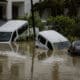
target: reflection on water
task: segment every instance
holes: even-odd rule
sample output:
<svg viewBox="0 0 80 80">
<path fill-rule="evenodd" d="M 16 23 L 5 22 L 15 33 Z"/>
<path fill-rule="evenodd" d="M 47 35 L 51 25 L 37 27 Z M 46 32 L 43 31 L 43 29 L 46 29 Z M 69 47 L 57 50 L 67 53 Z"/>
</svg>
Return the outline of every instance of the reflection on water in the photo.
<svg viewBox="0 0 80 80">
<path fill-rule="evenodd" d="M 59 80 L 59 67 L 57 63 L 55 63 L 55 65 L 53 67 L 54 70 L 52 72 L 53 80 Z"/>
<path fill-rule="evenodd" d="M 75 56 L 73 57 L 72 57 L 67 54 L 67 50 L 66 49 L 62 50 L 58 50 L 56 49 L 52 51 L 50 51 L 39 49 L 34 48 L 34 46 L 32 42 L 19 42 L 21 43 L 4 44 L 0 44 L 0 80 L 80 80 L 80 57 Z"/>
</svg>

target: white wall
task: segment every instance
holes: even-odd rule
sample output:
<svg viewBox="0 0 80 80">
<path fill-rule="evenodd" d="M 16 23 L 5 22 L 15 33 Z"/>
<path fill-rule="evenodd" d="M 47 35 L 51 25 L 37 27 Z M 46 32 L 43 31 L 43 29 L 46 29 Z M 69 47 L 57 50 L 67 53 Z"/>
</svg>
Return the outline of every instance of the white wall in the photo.
<svg viewBox="0 0 80 80">
<path fill-rule="evenodd" d="M 13 2 L 19 2 L 24 1 L 26 0 L 10 0 Z"/>
<path fill-rule="evenodd" d="M 12 4 L 11 0 L 8 0 L 7 7 L 7 11 L 6 9 L 7 13 L 6 11 L 7 15 L 7 19 L 12 19 Z"/>
<path fill-rule="evenodd" d="M 25 15 L 26 13 L 30 14 L 31 10 L 31 0 L 25 0 Z M 36 4 L 34 3 L 39 2 L 39 0 L 33 0 L 33 4 Z"/>
<path fill-rule="evenodd" d="M 31 10 L 30 12 L 31 8 L 31 0 L 6 0 L 8 1 L 7 6 L 7 11 L 6 9 L 7 13 L 6 11 L 7 15 L 7 19 L 9 20 L 12 19 L 12 3 L 15 2 L 24 2 L 24 6 L 23 4 L 21 8 L 21 5 L 19 11 L 19 16 L 22 16 L 26 14 L 26 13 L 30 14 Z M 33 0 L 33 2 L 34 4 L 40 0 Z"/>
<path fill-rule="evenodd" d="M 39 0 L 33 0 L 33 3 L 39 2 Z"/>
<path fill-rule="evenodd" d="M 26 13 L 30 14 L 31 5 L 30 0 L 25 0 L 25 5 L 24 3 L 25 7 L 24 5 L 25 9 L 24 7 L 25 11 L 24 9 L 26 15 Z"/>
</svg>

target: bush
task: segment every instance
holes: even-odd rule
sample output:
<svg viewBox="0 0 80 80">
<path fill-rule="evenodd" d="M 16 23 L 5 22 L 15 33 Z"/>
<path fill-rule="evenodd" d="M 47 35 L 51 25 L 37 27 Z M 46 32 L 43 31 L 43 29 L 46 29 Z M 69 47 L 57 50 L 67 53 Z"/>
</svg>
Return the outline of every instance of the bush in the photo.
<svg viewBox="0 0 80 80">
<path fill-rule="evenodd" d="M 77 18 L 74 18 L 76 22 L 76 23 L 80 24 L 80 17 L 75 17 Z"/>
<path fill-rule="evenodd" d="M 24 20 L 27 20 L 28 22 L 29 17 L 27 13 L 25 16 L 21 16 L 16 19 Z"/>
<path fill-rule="evenodd" d="M 74 33 L 73 32 L 75 28 L 75 20 L 69 17 L 65 16 L 55 16 L 57 17 L 53 17 L 52 21 L 53 19 L 53 29 L 61 33 L 66 36 L 70 35 L 73 36 L 74 36 Z M 55 25 L 55 26 L 54 27 L 54 25 Z"/>
<path fill-rule="evenodd" d="M 38 27 L 40 31 L 43 30 L 44 30 L 44 25 L 41 21 L 41 18 L 40 18 L 38 13 L 36 11 L 34 14 L 35 23 L 35 27 Z M 32 17 L 30 16 L 28 20 L 29 22 L 29 24 L 32 28 Z"/>
<path fill-rule="evenodd" d="M 52 25 L 53 23 L 53 17 L 51 15 L 47 20 L 48 25 Z"/>
<path fill-rule="evenodd" d="M 40 30 L 44 30 L 44 24 L 42 23 L 38 13 L 36 11 L 34 14 L 35 26 L 36 27 L 40 28 L 38 29 Z M 32 15 L 27 16 L 29 15 L 27 14 L 24 16 L 22 16 L 17 19 L 26 20 L 29 22 L 29 26 L 32 27 Z"/>
</svg>

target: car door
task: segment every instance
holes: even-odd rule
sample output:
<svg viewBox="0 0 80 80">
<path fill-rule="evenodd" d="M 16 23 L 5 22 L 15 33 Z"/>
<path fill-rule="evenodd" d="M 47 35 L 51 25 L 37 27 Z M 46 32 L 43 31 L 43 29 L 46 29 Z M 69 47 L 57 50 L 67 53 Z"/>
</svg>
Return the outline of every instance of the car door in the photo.
<svg viewBox="0 0 80 80">
<path fill-rule="evenodd" d="M 41 48 L 48 49 L 46 45 L 47 40 L 43 37 L 40 35 L 38 37 L 38 46 Z"/>
<path fill-rule="evenodd" d="M 47 43 L 47 48 L 51 50 L 53 50 L 53 47 L 49 41 Z"/>
</svg>

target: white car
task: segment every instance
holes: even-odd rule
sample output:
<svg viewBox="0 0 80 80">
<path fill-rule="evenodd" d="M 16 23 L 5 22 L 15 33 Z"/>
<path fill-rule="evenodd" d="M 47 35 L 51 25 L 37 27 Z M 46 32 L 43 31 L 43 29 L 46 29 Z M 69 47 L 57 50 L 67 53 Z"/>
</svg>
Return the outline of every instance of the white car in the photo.
<svg viewBox="0 0 80 80">
<path fill-rule="evenodd" d="M 21 35 L 26 29 L 27 31 L 28 26 L 28 22 L 23 20 L 11 20 L 5 23 L 5 24 L 0 27 L 0 43 L 9 43 L 13 41 L 16 41 L 20 34 Z"/>
<path fill-rule="evenodd" d="M 46 49 L 50 49 L 53 50 L 55 48 L 53 47 L 62 48 L 68 46 L 69 46 L 69 40 L 65 37 L 59 33 L 53 30 L 46 30 L 48 31 L 43 31 L 39 32 L 38 36 L 36 38 L 36 46 L 42 48 Z"/>
</svg>

